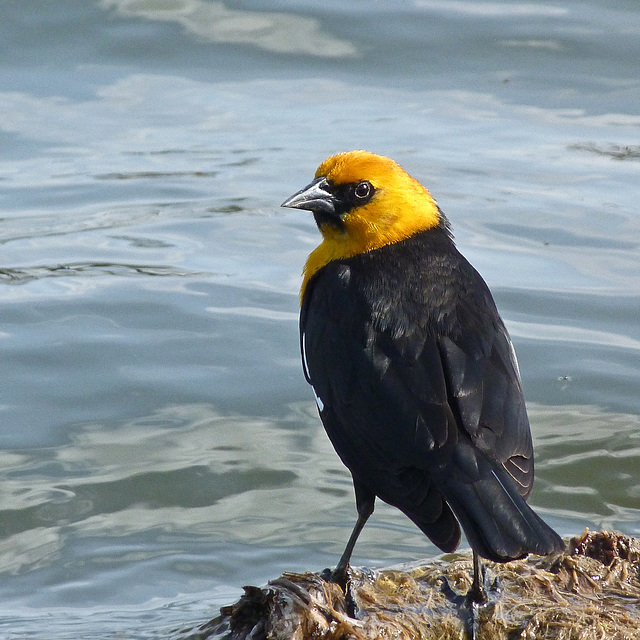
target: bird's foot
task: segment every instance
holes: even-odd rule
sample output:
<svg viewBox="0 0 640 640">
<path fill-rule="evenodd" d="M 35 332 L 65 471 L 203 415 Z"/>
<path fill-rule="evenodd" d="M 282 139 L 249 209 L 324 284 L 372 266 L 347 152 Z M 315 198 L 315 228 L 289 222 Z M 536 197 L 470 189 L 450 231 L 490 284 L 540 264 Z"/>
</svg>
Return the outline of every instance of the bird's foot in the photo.
<svg viewBox="0 0 640 640">
<path fill-rule="evenodd" d="M 347 593 L 349 581 L 350 581 L 349 570 L 349 566 L 341 568 L 337 567 L 334 569 L 326 568 L 318 575 L 324 580 L 339 585 L 344 592 Z"/>
<path fill-rule="evenodd" d="M 443 583 L 441 589 L 443 593 L 459 610 L 469 640 L 477 640 L 480 623 L 480 613 L 494 606 L 500 591 L 500 582 L 497 576 L 490 585 L 483 567 L 481 582 L 470 587 L 466 594 L 460 594 L 454 590 L 445 576 L 440 576 Z"/>
<path fill-rule="evenodd" d="M 344 594 L 347 615 L 353 618 L 357 618 L 357 614 L 358 608 L 351 589 L 351 578 L 348 564 L 345 568 L 339 566 L 332 570 L 327 568 L 318 575 L 326 581 L 336 584 L 341 588 Z"/>
<path fill-rule="evenodd" d="M 500 588 L 498 576 L 495 578 L 492 584 L 489 584 L 487 576 L 486 567 L 484 564 L 480 564 L 479 576 L 474 571 L 474 578 L 472 584 L 465 597 L 465 601 L 468 606 L 475 605 L 481 606 L 488 603 L 490 599 L 489 594 L 496 595 Z"/>
<path fill-rule="evenodd" d="M 466 594 L 460 594 L 451 586 L 445 575 L 439 577 L 442 583 L 441 591 L 447 599 L 458 606 L 473 604 L 482 606 L 483 605 L 495 601 L 501 589 L 499 578 L 497 576 L 490 585 L 486 582 L 479 589 L 473 586 L 468 590 Z"/>
</svg>

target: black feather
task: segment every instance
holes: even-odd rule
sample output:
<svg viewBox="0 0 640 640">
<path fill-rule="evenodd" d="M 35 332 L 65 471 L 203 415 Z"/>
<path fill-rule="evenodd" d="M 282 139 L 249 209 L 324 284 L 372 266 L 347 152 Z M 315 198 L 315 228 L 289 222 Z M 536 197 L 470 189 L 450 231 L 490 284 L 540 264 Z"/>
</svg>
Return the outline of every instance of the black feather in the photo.
<svg viewBox="0 0 640 640">
<path fill-rule="evenodd" d="M 305 290 L 300 325 L 305 372 L 318 397 L 321 418 L 333 445 L 363 494 L 373 494 L 404 512 L 443 551 L 453 551 L 460 541 L 460 523 L 472 547 L 484 557 L 501 562 L 531 553 L 546 554 L 561 549 L 561 539 L 524 502 L 533 484 L 533 453 L 530 430 L 517 365 L 511 342 L 486 284 L 456 248 L 445 224 L 393 244 L 349 258 L 330 262 L 315 274 Z"/>
</svg>

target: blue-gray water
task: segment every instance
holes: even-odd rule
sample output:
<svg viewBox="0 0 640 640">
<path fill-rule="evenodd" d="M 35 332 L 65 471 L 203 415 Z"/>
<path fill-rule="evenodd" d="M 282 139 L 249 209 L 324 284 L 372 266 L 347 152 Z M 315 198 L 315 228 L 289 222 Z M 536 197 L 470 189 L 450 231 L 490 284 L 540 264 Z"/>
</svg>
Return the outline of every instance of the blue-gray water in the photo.
<svg viewBox="0 0 640 640">
<path fill-rule="evenodd" d="M 531 502 L 564 536 L 601 526 L 640 535 L 640 8 L 635 0 L 480 1 L 465 0 L 355 1 L 56 0 L 4 0 L 0 5 L 0 367 L 0 638 L 157 638 L 214 615 L 218 607 L 236 599 L 243 584 L 261 584 L 287 570 L 315 570 L 334 564 L 351 529 L 355 513 L 350 478 L 327 442 L 298 362 L 297 313 L 301 266 L 319 238 L 310 214 L 280 209 L 278 204 L 309 181 L 321 159 L 338 151 L 363 147 L 392 157 L 428 186 L 452 222 L 459 246 L 489 282 L 517 347 L 537 449 L 537 479 Z M 356 549 L 354 563 L 374 567 L 436 554 L 425 538 L 399 512 L 380 504 Z"/>
</svg>

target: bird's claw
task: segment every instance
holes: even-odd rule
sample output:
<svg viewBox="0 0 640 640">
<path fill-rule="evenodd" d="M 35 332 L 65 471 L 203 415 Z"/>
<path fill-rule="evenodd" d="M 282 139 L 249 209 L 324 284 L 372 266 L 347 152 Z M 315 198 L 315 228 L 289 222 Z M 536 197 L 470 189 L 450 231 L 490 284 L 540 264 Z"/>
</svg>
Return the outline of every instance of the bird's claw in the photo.
<svg viewBox="0 0 640 640">
<path fill-rule="evenodd" d="M 469 589 L 466 594 L 460 594 L 454 590 L 445 576 L 441 576 L 442 584 L 441 590 L 445 597 L 458 607 L 469 640 L 477 640 L 480 625 L 479 614 L 487 607 L 493 605 L 501 589 L 500 579 L 496 577 L 491 584 L 487 584 L 487 577 L 483 565 L 482 577 L 482 581 L 480 585 L 473 585 Z"/>
<path fill-rule="evenodd" d="M 348 572 L 348 568 L 341 569 L 338 567 L 334 569 L 326 568 L 318 574 L 323 580 L 339 585 L 346 594 L 349 581 L 350 580 Z"/>
</svg>

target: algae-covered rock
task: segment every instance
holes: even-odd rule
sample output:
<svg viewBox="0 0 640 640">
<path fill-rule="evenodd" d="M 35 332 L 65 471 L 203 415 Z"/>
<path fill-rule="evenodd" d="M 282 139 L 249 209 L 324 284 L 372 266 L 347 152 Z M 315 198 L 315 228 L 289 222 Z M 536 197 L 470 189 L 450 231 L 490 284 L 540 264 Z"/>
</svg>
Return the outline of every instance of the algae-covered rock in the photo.
<svg viewBox="0 0 640 640">
<path fill-rule="evenodd" d="M 440 640 L 465 638 L 469 633 L 463 596 L 471 584 L 471 555 L 455 554 L 442 557 L 425 565 L 377 570 L 352 570 L 347 594 L 338 586 L 313 573 L 298 574 L 286 573 L 262 588 L 245 587 L 245 593 L 237 603 L 222 608 L 219 617 L 199 627 L 180 633 L 179 640 L 304 640 L 338 640 L 380 638 Z M 477 610 L 476 639 L 482 640 L 632 640 L 640 638 L 640 543 L 637 539 L 610 532 L 586 532 L 569 541 L 565 553 L 554 557 L 533 557 L 504 564 L 487 563 L 488 580 L 493 583 L 488 603 Z"/>
</svg>

